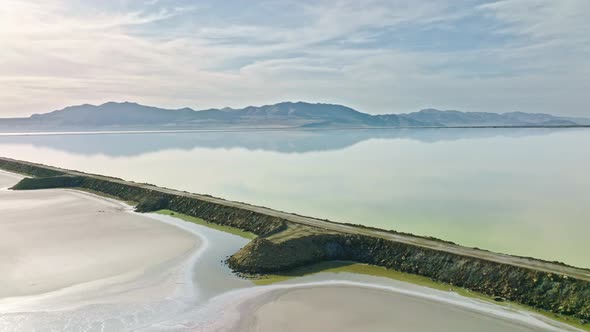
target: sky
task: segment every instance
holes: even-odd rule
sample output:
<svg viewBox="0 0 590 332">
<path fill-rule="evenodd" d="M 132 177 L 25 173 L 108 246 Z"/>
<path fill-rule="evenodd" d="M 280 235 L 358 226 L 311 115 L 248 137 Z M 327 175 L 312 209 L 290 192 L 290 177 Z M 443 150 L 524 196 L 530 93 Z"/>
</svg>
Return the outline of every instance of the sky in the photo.
<svg viewBox="0 0 590 332">
<path fill-rule="evenodd" d="M 130 101 L 159 107 L 200 109 L 270 104 L 285 101 L 305 101 L 343 104 L 363 112 L 375 114 L 411 112 L 426 108 L 495 112 L 525 111 L 590 117 L 590 0 L 450 0 L 426 1 L 404 0 L 315 0 L 201 1 L 179 0 L 2 0 L 0 12 L 0 117 L 28 116 L 82 103 L 98 104 L 110 101 Z"/>
</svg>

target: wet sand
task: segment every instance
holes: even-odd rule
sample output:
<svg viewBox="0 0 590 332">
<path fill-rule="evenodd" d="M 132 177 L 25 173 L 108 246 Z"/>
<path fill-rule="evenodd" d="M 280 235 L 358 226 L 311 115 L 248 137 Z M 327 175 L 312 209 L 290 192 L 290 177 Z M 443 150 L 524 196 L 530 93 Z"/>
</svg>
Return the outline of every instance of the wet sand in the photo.
<svg viewBox="0 0 590 332">
<path fill-rule="evenodd" d="M 514 331 L 519 332 L 546 331 L 557 331 L 561 329 L 548 326 L 539 321 L 529 323 L 495 315 L 484 311 L 451 305 L 446 303 L 420 297 L 367 287 L 335 285 L 333 286 L 317 286 L 282 289 L 253 299 L 241 306 L 241 321 L 232 331 L 270 332 L 275 331 L 334 331 L 343 332 L 362 331 L 387 332 L 396 331 L 411 332 L 444 331 L 469 332 L 473 331 L 486 332 Z"/>
<path fill-rule="evenodd" d="M 86 303 L 97 303 L 93 300 L 110 295 L 109 302 L 136 301 L 146 297 L 164 296 L 175 291 L 176 275 L 182 261 L 199 246 L 199 240 L 193 234 L 150 218 L 134 213 L 123 203 L 72 190 L 9 191 L 0 190 L 0 307 L 3 311 L 30 310 L 43 301 L 52 310 L 82 300 Z M 0 188 L 12 185 L 18 181 L 18 176 L 0 172 Z M 132 286 L 120 286 L 132 281 L 136 283 Z"/>
</svg>

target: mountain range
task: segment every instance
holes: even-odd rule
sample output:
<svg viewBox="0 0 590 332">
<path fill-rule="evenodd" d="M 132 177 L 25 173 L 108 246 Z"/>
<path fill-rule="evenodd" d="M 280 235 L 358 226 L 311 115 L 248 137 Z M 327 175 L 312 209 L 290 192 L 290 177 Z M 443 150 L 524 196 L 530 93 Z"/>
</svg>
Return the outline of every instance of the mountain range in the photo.
<svg viewBox="0 0 590 332">
<path fill-rule="evenodd" d="M 228 128 L 359 128 L 382 127 L 488 127 L 492 126 L 511 127 L 522 127 L 533 126 L 538 127 L 577 126 L 590 125 L 590 119 L 582 118 L 561 117 L 548 114 L 515 112 L 507 113 L 465 112 L 450 110 L 444 111 L 433 109 L 426 109 L 411 113 L 375 115 L 360 112 L 342 105 L 298 102 L 285 102 L 272 105 L 258 106 L 251 106 L 241 109 L 226 108 L 220 109 L 209 109 L 197 111 L 189 108 L 175 109 L 165 109 L 128 102 L 110 102 L 100 105 L 91 105 L 87 104 L 69 107 L 44 114 L 35 114 L 26 118 L 10 118 L 0 119 L 0 131 L 104 130 L 141 130 Z"/>
</svg>

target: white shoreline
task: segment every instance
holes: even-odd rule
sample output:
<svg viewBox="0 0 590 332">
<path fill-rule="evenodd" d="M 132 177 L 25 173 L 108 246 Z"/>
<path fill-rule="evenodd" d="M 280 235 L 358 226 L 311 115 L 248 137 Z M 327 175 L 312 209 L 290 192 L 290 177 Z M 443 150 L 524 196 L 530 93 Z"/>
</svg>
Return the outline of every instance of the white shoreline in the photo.
<svg viewBox="0 0 590 332">
<path fill-rule="evenodd" d="M 127 309 L 133 317 L 141 316 L 135 312 L 138 305 L 154 315 L 143 321 L 137 321 L 131 326 L 124 326 L 124 330 L 137 329 L 150 331 L 171 330 L 189 330 L 226 331 L 240 327 L 240 316 L 253 314 L 245 309 L 264 305 L 274 293 L 300 289 L 340 286 L 367 288 L 391 292 L 457 307 L 502 319 L 518 322 L 548 331 L 582 331 L 567 325 L 553 321 L 535 313 L 507 308 L 491 303 L 469 298 L 453 293 L 436 290 L 399 281 L 391 281 L 392 285 L 388 285 L 340 280 L 333 280 L 280 284 L 253 287 L 246 281 L 240 281 L 237 277 L 228 274 L 228 268 L 219 264 L 213 267 L 208 266 L 223 259 L 225 254 L 235 250 L 248 241 L 238 240 L 236 236 L 168 216 L 153 214 L 139 214 L 190 233 L 199 239 L 200 245 L 193 248 L 168 267 L 176 271 L 177 282 L 172 295 L 147 303 L 130 304 L 122 307 L 115 301 L 100 302 L 97 307 L 93 302 L 52 308 L 35 308 L 31 305 L 39 301 L 54 300 L 67 295 L 83 293 L 93 290 L 98 293 L 113 287 L 120 287 L 116 292 L 142 291 L 158 282 L 152 278 L 151 282 L 141 283 L 144 273 L 133 273 L 77 284 L 51 292 L 23 297 L 0 299 L 0 330 L 12 321 L 31 320 L 31 326 L 41 326 L 49 321 L 53 323 L 65 319 L 63 313 L 67 312 L 69 316 L 63 326 L 74 327 L 72 320 L 90 325 L 101 321 L 103 328 L 111 313 L 115 318 Z M 214 278 L 228 280 L 224 290 L 214 296 L 205 293 L 208 285 L 204 282 L 203 273 L 212 273 Z M 136 214 L 131 207 L 123 202 L 89 193 L 66 189 L 94 200 L 113 203 L 125 209 L 126 213 Z M 225 247 L 225 243 L 214 244 L 210 239 L 215 236 L 235 240 L 229 247 Z M 213 270 L 204 272 L 198 266 L 208 264 L 207 268 Z M 88 321 L 84 320 L 86 315 L 93 317 L 97 315 L 95 320 Z M 101 316 L 106 309 L 107 315 Z M 153 312 L 156 307 L 160 312 Z M 117 301 L 117 295 L 112 298 Z M 155 269 L 165 268 L 160 266 Z M 27 308 L 33 310 L 21 310 Z"/>
<path fill-rule="evenodd" d="M 493 303 L 465 297 L 456 293 L 441 291 L 422 286 L 418 286 L 401 281 L 397 282 L 400 286 L 396 286 L 340 280 L 328 280 L 326 281 L 297 283 L 293 284 L 278 284 L 240 289 L 223 293 L 209 301 L 206 307 L 199 308 L 188 313 L 178 319 L 165 322 L 146 328 L 145 331 L 174 331 L 181 330 L 214 331 L 229 331 L 233 332 L 244 331 L 244 327 L 241 323 L 241 316 L 252 316 L 256 308 L 271 302 L 274 294 L 293 290 L 340 286 L 364 288 L 389 292 L 426 300 L 438 304 L 449 305 L 495 319 L 499 319 L 546 331 L 583 331 L 569 325 L 552 320 L 536 313 L 500 306 Z M 401 288 L 408 285 L 410 288 Z M 429 313 L 425 312 L 424 317 Z"/>
<path fill-rule="evenodd" d="M 0 300 L 0 309 L 3 314 L 27 311 L 49 311 L 72 310 L 85 305 L 100 303 L 124 303 L 151 297 L 166 296 L 167 292 L 187 293 L 179 290 L 179 285 L 191 285 L 191 283 L 177 283 L 177 273 L 183 274 L 185 262 L 192 253 L 199 251 L 201 237 L 176 227 L 171 228 L 132 211 L 132 207 L 123 202 L 80 191 L 66 189 L 28 192 L 1 193 L 6 200 L 3 205 L 8 209 L 8 219 L 3 220 L 2 229 L 22 235 L 23 239 L 36 239 L 39 235 L 24 235 L 28 228 L 42 235 L 47 228 L 47 237 L 43 236 L 43 243 L 40 249 L 22 247 L 18 239 L 11 242 L 18 255 L 13 256 L 7 251 L 7 259 L 1 267 L 9 270 L 3 272 L 8 281 L 13 280 L 7 272 L 13 273 L 11 264 L 16 264 L 14 272 L 34 274 L 28 279 L 41 281 L 41 286 L 21 294 L 6 288 L 1 293 L 6 294 Z M 53 197 L 65 197 L 70 213 L 65 220 L 66 224 L 46 225 L 45 219 L 33 220 L 21 219 L 28 215 L 42 218 L 43 213 L 55 215 L 55 211 L 41 211 L 33 214 L 19 211 L 18 205 L 29 202 L 43 202 L 46 197 L 51 198 L 52 209 L 56 207 Z M 55 284 L 45 282 L 43 270 L 35 274 L 35 261 L 43 258 L 30 255 L 42 255 L 47 244 L 54 254 L 63 255 L 68 268 L 48 279 L 74 271 L 87 271 L 79 276 L 69 274 L 68 281 Z M 89 248 L 84 242 L 61 248 L 59 241 L 70 239 L 80 242 L 76 237 L 85 233 L 92 240 Z M 14 185 L 21 176 L 3 171 L 0 176 L 14 179 Z M 75 267 L 86 254 L 91 261 L 87 266 Z M 69 249 L 83 249 L 82 253 L 72 252 L 76 260 L 68 261 Z M 126 250 L 130 245 L 131 253 L 121 252 L 123 260 L 119 259 L 113 250 Z M 87 279 L 93 276 L 92 268 L 101 268 L 96 278 Z M 134 242 L 125 243 L 129 241 L 144 241 L 134 251 Z M 152 232 L 160 232 L 156 241 L 150 239 Z M 94 236 L 104 230 L 109 230 L 94 241 Z M 111 274 L 108 265 L 119 264 Z M 112 241 L 109 236 L 112 232 L 119 235 Z M 29 257 L 35 260 L 31 263 L 21 260 Z M 73 228 L 72 235 L 61 233 Z M 106 249 L 110 256 L 101 256 Z M 61 262 L 60 255 L 52 259 Z M 100 211 L 86 210 L 87 206 Z M 54 239 L 50 232 L 58 232 Z M 154 243 L 155 247 L 151 247 L 147 240 Z M 50 217 L 51 222 L 60 218 Z M 158 244 L 167 246 L 159 249 Z M 61 271 L 59 264 L 54 268 Z M 152 253 L 158 253 L 152 260 Z M 14 263 L 10 260 L 19 259 Z"/>
<path fill-rule="evenodd" d="M 0 331 L 15 331 L 41 329 L 45 326 L 61 326 L 60 330 L 69 330 L 76 331 L 98 325 L 107 330 L 134 330 L 148 327 L 163 321 L 169 320 L 195 307 L 204 305 L 207 298 L 213 296 L 206 292 L 208 286 L 195 283 L 195 275 L 201 273 L 201 269 L 194 269 L 201 263 L 209 264 L 206 274 L 213 274 L 213 279 L 222 279 L 227 285 L 221 285 L 223 290 L 247 286 L 253 284 L 229 274 L 229 269 L 218 262 L 224 257 L 207 257 L 209 253 L 213 255 L 233 253 L 249 241 L 236 236 L 168 216 L 155 214 L 140 214 L 132 211 L 132 207 L 121 201 L 82 191 L 67 189 L 57 189 L 64 192 L 97 202 L 105 202 L 116 207 L 126 213 L 150 220 L 159 224 L 171 226 L 198 239 L 198 245 L 194 245 L 189 251 L 162 265 L 153 266 L 150 270 L 136 271 L 107 278 L 78 283 L 50 291 L 30 295 L 0 298 Z M 151 292 L 152 288 L 161 288 L 161 282 L 174 286 L 164 291 L 159 298 L 151 297 L 144 298 L 143 293 Z M 0 176 L 4 173 L 14 179 L 13 186 L 21 176 L 3 171 Z M 223 237 L 223 241 L 218 241 L 218 245 L 211 245 L 210 238 Z M 20 196 L 30 193 L 18 192 Z M 52 190 L 38 190 L 46 193 Z"/>
</svg>

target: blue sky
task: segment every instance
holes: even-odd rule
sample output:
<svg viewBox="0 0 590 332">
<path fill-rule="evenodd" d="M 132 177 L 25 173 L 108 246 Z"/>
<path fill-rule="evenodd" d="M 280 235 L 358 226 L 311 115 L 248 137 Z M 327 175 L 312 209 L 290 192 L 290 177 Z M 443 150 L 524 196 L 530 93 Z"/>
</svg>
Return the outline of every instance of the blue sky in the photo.
<svg viewBox="0 0 590 332">
<path fill-rule="evenodd" d="M 20 116 L 49 111 L 73 104 L 127 101 L 172 108 L 240 107 L 298 100 L 344 104 L 368 113 L 400 113 L 429 108 L 501 112 L 520 111 L 589 116 L 590 56 L 590 0 L 460 0 L 414 1 L 407 0 L 257 1 L 119 0 L 92 1 L 70 0 L 4 0 L 0 22 L 0 116 Z"/>
</svg>

